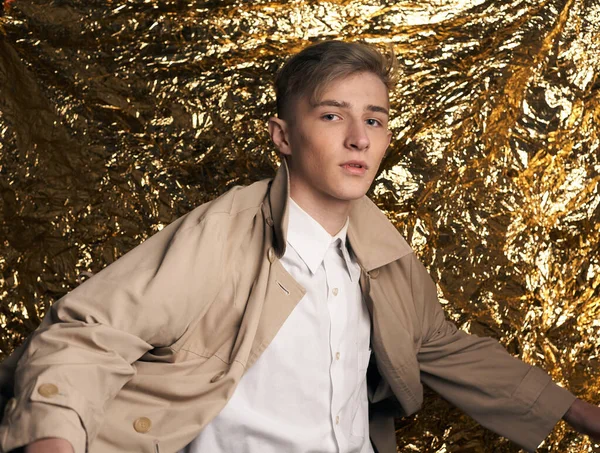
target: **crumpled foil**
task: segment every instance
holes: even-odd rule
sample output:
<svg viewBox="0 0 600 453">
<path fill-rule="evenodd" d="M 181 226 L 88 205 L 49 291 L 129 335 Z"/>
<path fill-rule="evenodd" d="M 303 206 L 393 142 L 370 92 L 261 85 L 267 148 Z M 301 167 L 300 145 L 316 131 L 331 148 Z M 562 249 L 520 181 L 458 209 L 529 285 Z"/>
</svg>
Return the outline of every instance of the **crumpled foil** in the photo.
<svg viewBox="0 0 600 453">
<path fill-rule="evenodd" d="M 267 1 L 93 0 L 4 0 L 0 29 L 0 348 L 5 356 L 33 330 L 54 301 L 182 214 L 237 185 L 272 176 L 278 159 L 266 132 L 266 120 L 274 111 L 273 75 L 287 56 L 321 39 L 363 40 L 383 48 L 392 43 L 400 62 L 399 82 L 392 96 L 394 138 L 371 193 L 432 273 L 449 318 L 469 332 L 496 337 L 513 354 L 548 371 L 556 381 L 584 399 L 599 404 L 600 252 L 600 3 L 596 0 L 543 0 Z M 488 431 L 429 391 L 422 412 L 397 421 L 398 449 L 402 452 L 518 452 L 518 447 Z M 540 449 L 544 452 L 586 452 L 598 447 L 560 423 Z"/>
</svg>

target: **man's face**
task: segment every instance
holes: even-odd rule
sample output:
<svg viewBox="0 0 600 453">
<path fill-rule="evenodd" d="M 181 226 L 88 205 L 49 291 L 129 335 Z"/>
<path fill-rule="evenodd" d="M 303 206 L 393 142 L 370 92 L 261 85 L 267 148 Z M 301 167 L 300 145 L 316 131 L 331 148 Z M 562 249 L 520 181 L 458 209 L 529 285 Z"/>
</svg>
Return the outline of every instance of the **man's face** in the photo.
<svg viewBox="0 0 600 453">
<path fill-rule="evenodd" d="M 360 198 L 367 192 L 375 176 L 386 149 L 390 143 L 391 133 L 388 129 L 388 112 L 389 106 L 387 88 L 377 76 L 371 73 L 360 73 L 332 82 L 327 86 L 315 104 L 311 105 L 307 96 L 300 98 L 293 107 L 291 122 L 278 120 L 283 138 L 279 137 L 272 119 L 270 126 L 272 137 L 281 152 L 286 155 L 290 171 L 291 195 L 295 200 L 326 207 Z"/>
</svg>

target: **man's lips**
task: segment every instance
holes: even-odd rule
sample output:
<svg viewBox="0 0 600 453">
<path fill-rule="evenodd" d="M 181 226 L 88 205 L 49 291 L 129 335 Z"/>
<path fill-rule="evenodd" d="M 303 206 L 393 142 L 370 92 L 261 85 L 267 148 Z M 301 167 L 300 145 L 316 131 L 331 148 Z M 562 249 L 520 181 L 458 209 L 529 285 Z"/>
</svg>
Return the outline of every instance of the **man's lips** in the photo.
<svg viewBox="0 0 600 453">
<path fill-rule="evenodd" d="M 354 175 L 361 175 L 365 173 L 368 167 L 364 161 L 356 161 L 348 161 L 340 165 L 343 169 L 350 173 Z"/>
<path fill-rule="evenodd" d="M 347 161 L 340 165 L 343 166 L 348 166 L 357 168 L 361 168 L 368 169 L 367 163 L 363 161 L 353 160 L 351 161 Z"/>
</svg>

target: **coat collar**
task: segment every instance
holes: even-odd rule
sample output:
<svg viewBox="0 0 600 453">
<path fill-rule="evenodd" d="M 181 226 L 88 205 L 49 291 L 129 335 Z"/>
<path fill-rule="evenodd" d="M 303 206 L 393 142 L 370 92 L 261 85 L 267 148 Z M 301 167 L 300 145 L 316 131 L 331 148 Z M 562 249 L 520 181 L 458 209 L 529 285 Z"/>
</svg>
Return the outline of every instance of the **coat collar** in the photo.
<svg viewBox="0 0 600 453">
<path fill-rule="evenodd" d="M 350 221 L 348 229 L 348 240 L 362 268 L 367 272 L 390 263 L 412 253 L 412 249 L 380 209 L 368 198 L 364 196 L 351 204 Z M 289 197 L 289 171 L 286 162 L 283 158 L 280 167 L 271 183 L 268 196 L 275 237 L 274 246 L 276 255 L 280 258 L 285 254 L 289 213 L 288 201 Z"/>
</svg>

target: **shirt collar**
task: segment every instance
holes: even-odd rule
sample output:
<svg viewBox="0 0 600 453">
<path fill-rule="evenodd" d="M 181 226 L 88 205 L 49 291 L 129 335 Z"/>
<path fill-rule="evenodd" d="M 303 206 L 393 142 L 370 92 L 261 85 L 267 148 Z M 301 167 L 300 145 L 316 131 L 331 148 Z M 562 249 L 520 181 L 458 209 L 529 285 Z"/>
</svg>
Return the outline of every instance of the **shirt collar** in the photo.
<svg viewBox="0 0 600 453">
<path fill-rule="evenodd" d="M 413 252 L 411 248 L 382 211 L 367 197 L 363 197 L 352 202 L 347 235 L 352 250 L 355 254 L 360 264 L 367 272 L 385 265 Z M 289 179 L 287 164 L 284 157 L 275 177 L 270 183 L 268 202 L 264 207 L 266 211 L 265 216 L 272 219 L 274 230 L 274 245 L 277 256 L 281 258 L 285 252 L 288 221 Z"/>
<path fill-rule="evenodd" d="M 359 276 L 353 266 L 349 252 L 346 246 L 347 231 L 349 224 L 349 219 L 347 219 L 343 227 L 336 235 L 332 236 L 313 218 L 297 204 L 291 197 L 288 201 L 288 211 L 289 219 L 287 233 L 287 243 L 298 253 L 313 275 L 317 271 L 323 261 L 328 250 L 333 244 L 337 244 L 341 249 L 346 266 L 352 281 L 355 281 Z"/>
</svg>

